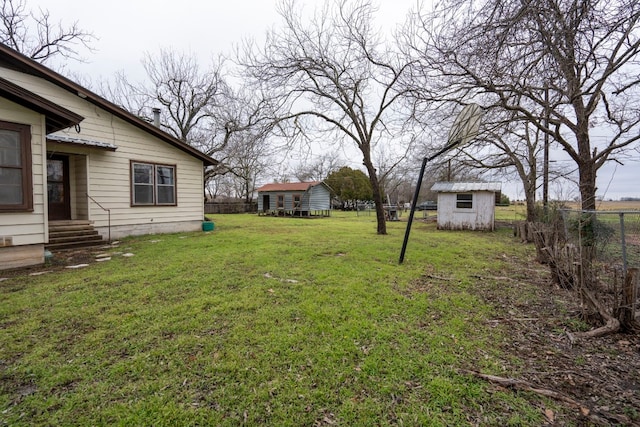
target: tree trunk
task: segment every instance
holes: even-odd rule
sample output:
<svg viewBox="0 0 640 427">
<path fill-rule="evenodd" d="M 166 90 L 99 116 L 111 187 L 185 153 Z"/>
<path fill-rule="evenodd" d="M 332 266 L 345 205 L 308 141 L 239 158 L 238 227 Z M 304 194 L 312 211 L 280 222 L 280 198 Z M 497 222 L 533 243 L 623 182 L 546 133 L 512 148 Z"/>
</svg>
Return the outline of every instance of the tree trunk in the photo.
<svg viewBox="0 0 640 427">
<path fill-rule="evenodd" d="M 376 209 L 377 229 L 377 234 L 383 235 L 387 235 L 386 227 L 386 223 L 384 207 L 384 202 L 382 197 L 382 193 L 380 189 L 377 177 L 373 176 L 375 177 L 370 179 L 373 190 L 373 196 Z"/>
<path fill-rule="evenodd" d="M 364 153 L 364 160 L 363 162 L 367 170 L 373 193 L 373 197 L 376 209 L 377 227 L 377 234 L 383 235 L 387 235 L 386 227 L 386 223 L 384 207 L 384 203 L 377 175 L 377 172 L 370 158 L 366 153 Z"/>
<path fill-rule="evenodd" d="M 622 328 L 627 331 L 633 331 L 637 330 L 639 326 L 637 321 L 635 320 L 636 304 L 637 293 L 636 291 L 638 284 L 638 276 L 639 268 L 629 268 L 625 278 L 622 293 L 622 299 L 618 318 L 622 324 Z"/>
<path fill-rule="evenodd" d="M 526 221 L 530 223 L 537 221 L 536 208 L 536 199 L 535 195 L 536 189 L 536 183 L 535 176 L 531 177 L 526 177 L 526 180 L 522 180 L 525 184 L 524 189 L 525 193 L 526 213 Z M 532 167 L 533 172 L 535 175 L 535 168 Z"/>
<path fill-rule="evenodd" d="M 588 160 L 579 165 L 579 187 L 581 198 L 581 205 L 583 210 L 596 210 L 596 174 L 595 165 L 592 160 Z"/>
</svg>

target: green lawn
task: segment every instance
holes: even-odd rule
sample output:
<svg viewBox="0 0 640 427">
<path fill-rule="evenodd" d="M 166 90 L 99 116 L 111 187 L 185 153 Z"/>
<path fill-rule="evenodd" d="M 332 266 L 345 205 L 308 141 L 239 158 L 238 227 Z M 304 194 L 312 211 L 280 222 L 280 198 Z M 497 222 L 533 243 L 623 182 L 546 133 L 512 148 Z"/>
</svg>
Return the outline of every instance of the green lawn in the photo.
<svg viewBox="0 0 640 427">
<path fill-rule="evenodd" d="M 499 346 L 509 331 L 491 326 L 494 309 L 483 302 L 478 288 L 498 285 L 480 277 L 505 275 L 506 259 L 514 256 L 530 263 L 534 248 L 514 242 L 510 228 L 491 233 L 437 231 L 433 223 L 415 222 L 403 266 L 397 263 L 406 223 L 388 223 L 388 236 L 375 235 L 375 217 L 335 212 L 331 218 L 309 220 L 238 215 L 215 215 L 215 232 L 146 236 L 123 241 L 111 261 L 91 264 L 88 268 L 33 276 L 23 275 L 0 282 L 0 425 L 123 425 L 167 426 L 184 425 L 361 426 L 384 425 L 541 425 L 543 412 L 523 394 L 500 390 L 460 372 L 464 368 L 502 375 Z M 133 257 L 122 257 L 117 252 L 132 252 Z"/>
</svg>

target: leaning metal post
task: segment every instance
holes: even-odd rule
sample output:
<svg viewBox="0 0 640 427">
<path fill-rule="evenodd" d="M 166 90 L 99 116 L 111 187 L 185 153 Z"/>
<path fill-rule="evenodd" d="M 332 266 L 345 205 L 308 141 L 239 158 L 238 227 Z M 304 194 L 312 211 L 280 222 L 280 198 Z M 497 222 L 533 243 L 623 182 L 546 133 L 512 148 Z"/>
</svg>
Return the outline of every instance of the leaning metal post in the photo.
<svg viewBox="0 0 640 427">
<path fill-rule="evenodd" d="M 409 216 L 399 260 L 399 264 L 403 263 L 411 228 L 415 210 L 424 174 L 427 163 L 446 152 L 450 150 L 463 141 L 460 138 L 445 147 L 429 158 L 425 157 L 423 160 L 411 205 Z"/>
</svg>

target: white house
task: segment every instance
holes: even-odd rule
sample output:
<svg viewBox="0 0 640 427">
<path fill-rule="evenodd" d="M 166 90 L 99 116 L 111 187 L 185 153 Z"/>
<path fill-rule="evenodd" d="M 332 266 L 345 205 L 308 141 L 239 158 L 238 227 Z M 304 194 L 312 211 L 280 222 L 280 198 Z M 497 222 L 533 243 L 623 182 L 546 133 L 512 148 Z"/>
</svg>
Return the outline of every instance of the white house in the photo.
<svg viewBox="0 0 640 427">
<path fill-rule="evenodd" d="M 50 230 L 55 224 L 80 222 L 91 225 L 104 237 L 118 238 L 128 235 L 195 230 L 200 229 L 204 215 L 203 182 L 204 166 L 217 164 L 215 160 L 59 74 L 0 43 L 0 270 L 44 262 L 45 245 L 50 244 Z"/>
<path fill-rule="evenodd" d="M 437 182 L 432 186 L 431 190 L 438 193 L 437 206 L 437 224 L 439 229 L 458 230 L 482 230 L 493 231 L 495 227 L 495 213 L 496 193 L 500 193 L 502 185 L 498 182 Z"/>
</svg>

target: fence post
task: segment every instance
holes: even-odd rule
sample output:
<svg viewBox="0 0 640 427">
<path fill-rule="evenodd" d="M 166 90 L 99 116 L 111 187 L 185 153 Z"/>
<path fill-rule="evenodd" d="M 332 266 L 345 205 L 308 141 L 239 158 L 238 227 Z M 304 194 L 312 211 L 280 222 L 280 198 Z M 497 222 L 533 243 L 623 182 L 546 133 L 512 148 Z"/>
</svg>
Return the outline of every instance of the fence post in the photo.
<svg viewBox="0 0 640 427">
<path fill-rule="evenodd" d="M 619 215 L 620 221 L 621 241 L 621 245 L 623 261 L 623 277 L 626 276 L 627 272 L 627 260 L 626 245 L 625 234 L 624 213 L 620 211 Z"/>
</svg>

